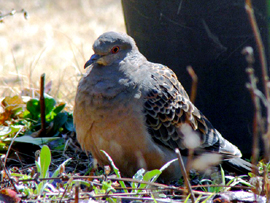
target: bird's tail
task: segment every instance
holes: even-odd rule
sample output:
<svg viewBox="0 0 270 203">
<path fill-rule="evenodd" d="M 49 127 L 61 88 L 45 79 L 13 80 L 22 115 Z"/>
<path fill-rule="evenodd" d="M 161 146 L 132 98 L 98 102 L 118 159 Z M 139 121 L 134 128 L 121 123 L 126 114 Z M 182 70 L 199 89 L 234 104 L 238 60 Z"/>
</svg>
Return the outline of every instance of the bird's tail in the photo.
<svg viewBox="0 0 270 203">
<path fill-rule="evenodd" d="M 215 129 L 215 131 L 219 138 L 219 153 L 224 154 L 224 158 L 228 157 L 228 159 L 230 159 L 234 157 L 240 157 L 238 158 L 242 157 L 242 153 L 241 152 L 238 148 L 239 147 L 237 147 L 227 140 L 223 138 L 219 132 Z"/>
<path fill-rule="evenodd" d="M 223 165 L 225 168 L 227 167 L 235 169 L 236 172 L 239 173 L 245 174 L 251 171 L 253 166 L 251 163 L 242 159 L 241 160 L 242 155 L 241 151 L 234 145 L 227 140 L 222 137 L 220 133 L 216 130 L 216 132 L 219 136 L 219 140 L 220 144 L 219 152 L 223 155 L 224 161 Z M 257 167 L 255 165 L 255 171 L 257 171 Z"/>
<path fill-rule="evenodd" d="M 236 169 L 234 170 L 238 173 L 247 174 L 247 173 L 252 171 L 252 169 L 253 165 L 250 163 L 249 162 L 237 157 L 238 158 L 234 158 L 226 160 L 225 160 L 223 164 L 224 168 L 231 168 Z M 257 168 L 258 167 L 254 166 L 255 167 L 255 171 L 257 174 Z"/>
</svg>

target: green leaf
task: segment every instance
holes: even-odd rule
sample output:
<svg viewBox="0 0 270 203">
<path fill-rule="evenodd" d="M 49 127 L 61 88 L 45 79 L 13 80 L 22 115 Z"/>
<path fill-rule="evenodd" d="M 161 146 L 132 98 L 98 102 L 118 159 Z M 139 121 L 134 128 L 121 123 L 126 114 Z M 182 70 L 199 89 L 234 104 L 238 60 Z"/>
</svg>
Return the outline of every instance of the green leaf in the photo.
<svg viewBox="0 0 270 203">
<path fill-rule="evenodd" d="M 117 176 L 117 178 L 121 178 L 120 171 L 119 170 L 114 163 L 114 162 L 108 153 L 103 150 L 99 150 L 102 152 L 103 152 L 111 164 L 112 167 L 114 171 Z"/>
<path fill-rule="evenodd" d="M 54 172 L 52 176 L 50 177 L 54 178 L 58 176 L 61 169 L 61 166 L 64 166 L 72 159 L 70 158 L 65 161 L 60 165 L 58 167 Z M 51 183 L 54 181 L 52 180 L 48 181 Z"/>
<path fill-rule="evenodd" d="M 37 119 L 40 114 L 40 103 L 38 99 L 34 98 L 30 100 L 27 103 L 27 109 L 33 117 L 33 119 Z"/>
<path fill-rule="evenodd" d="M 40 173 L 41 171 L 41 167 L 39 162 L 35 161 L 35 164 L 37 168 L 37 172 Z"/>
<path fill-rule="evenodd" d="M 38 99 L 34 98 L 27 102 L 27 109 L 30 113 L 31 114 L 33 119 L 37 119 L 40 115 L 40 101 Z M 45 107 L 45 115 L 48 115 L 53 110 L 56 103 L 55 99 L 52 97 L 46 94 L 44 95 Z"/>
<path fill-rule="evenodd" d="M 61 139 L 58 137 L 46 137 L 34 138 L 31 136 L 26 135 L 24 136 L 23 136 L 15 138 L 15 142 L 29 143 L 37 145 L 39 145 L 39 146 L 57 139 Z M 6 138 L 2 141 L 10 141 L 13 139 L 11 138 Z"/>
<path fill-rule="evenodd" d="M 8 145 L 5 143 L 0 142 L 0 152 L 4 152 L 5 154 L 8 149 Z M 1 154 L 2 153 L 0 153 L 0 154 Z"/>
<path fill-rule="evenodd" d="M 184 201 L 184 203 L 188 203 L 188 201 L 190 197 L 191 194 L 189 193 Z"/>
<path fill-rule="evenodd" d="M 143 180 L 144 172 L 145 174 L 145 170 L 146 169 L 142 168 L 138 170 L 133 177 L 133 179 L 138 180 Z"/>
<path fill-rule="evenodd" d="M 137 180 L 141 180 L 139 181 L 143 180 L 143 176 L 145 172 L 145 169 L 142 168 L 138 170 L 133 177 L 133 179 Z M 131 185 L 133 189 L 138 188 L 138 186 L 139 184 L 135 182 L 132 182 Z M 132 192 L 136 192 L 134 191 L 136 190 L 132 191 Z"/>
<path fill-rule="evenodd" d="M 177 158 L 176 158 L 172 160 L 163 165 L 159 170 L 155 169 L 158 171 L 153 170 L 151 170 L 155 172 L 151 173 L 149 174 L 151 175 L 156 173 L 156 175 L 155 175 L 151 178 L 151 182 L 155 182 L 163 171 L 169 167 L 172 163 L 178 160 Z"/>
<path fill-rule="evenodd" d="M 46 94 L 44 95 L 45 97 L 45 115 L 47 115 L 53 110 L 55 105 L 56 105 L 56 102 L 54 98 Z"/>
<path fill-rule="evenodd" d="M 246 175 L 240 176 L 235 176 L 237 177 L 227 175 L 226 178 L 230 180 L 226 185 L 229 186 L 234 186 L 238 184 L 240 184 L 250 187 L 252 187 L 252 185 L 248 182 L 241 178 L 242 177 L 246 177 Z"/>
<path fill-rule="evenodd" d="M 73 118 L 71 117 L 70 119 L 70 116 L 67 120 L 67 121 L 64 126 L 66 130 L 70 131 L 74 131 Z"/>
<path fill-rule="evenodd" d="M 35 189 L 35 194 L 40 195 L 41 195 L 46 187 L 47 187 L 48 183 L 49 182 L 45 182 L 44 181 L 40 182 L 37 186 L 36 191 Z"/>
<path fill-rule="evenodd" d="M 144 182 L 145 181 L 149 181 L 154 177 L 157 175 L 160 175 L 161 173 L 161 171 L 157 169 L 156 169 L 146 172 L 144 176 L 143 177 Z"/>
<path fill-rule="evenodd" d="M 41 167 L 40 176 L 42 178 L 47 178 L 49 173 L 49 166 L 51 162 L 51 153 L 49 147 L 46 145 L 44 145 L 41 150 L 40 152 L 39 163 Z"/>
<path fill-rule="evenodd" d="M 105 190 L 107 195 L 108 194 L 111 192 L 116 192 L 116 190 L 112 187 L 112 183 L 109 179 L 108 181 L 103 181 L 102 184 L 102 190 Z"/>
<path fill-rule="evenodd" d="M 252 177 L 250 178 L 255 177 L 257 176 L 251 172 L 248 172 L 249 177 Z"/>
<path fill-rule="evenodd" d="M 216 194 L 214 193 L 212 194 L 211 194 L 201 203 L 205 203 L 210 202 L 208 200 L 213 196 Z"/>
<path fill-rule="evenodd" d="M 99 150 L 102 152 L 103 152 L 111 164 L 112 167 L 115 173 L 118 178 L 121 178 L 120 172 L 119 170 L 114 163 L 112 159 L 109 155 L 110 154 L 108 154 L 103 150 Z M 128 191 L 127 191 L 125 183 L 123 181 L 119 181 L 120 184 L 123 189 L 124 189 L 125 193 L 128 193 Z"/>
<path fill-rule="evenodd" d="M 67 112 L 65 112 L 57 114 L 54 118 L 53 127 L 55 131 L 56 131 L 65 124 L 68 119 L 68 115 Z"/>
<path fill-rule="evenodd" d="M 156 177 L 159 177 L 162 172 L 159 170 L 157 169 L 153 169 L 155 170 L 148 171 L 144 174 L 143 179 L 145 181 L 150 181 L 152 182 L 156 180 L 155 176 Z M 141 183 L 139 187 L 139 188 L 143 189 L 147 187 L 149 185 L 147 184 Z"/>
<path fill-rule="evenodd" d="M 24 127 L 23 125 L 13 125 L 9 126 L 11 127 L 11 133 L 16 133 Z"/>
<path fill-rule="evenodd" d="M 15 173 L 10 173 L 11 176 L 16 177 L 20 177 L 20 179 L 25 179 L 23 180 L 30 179 L 32 178 L 30 177 L 32 176 L 23 174 Z"/>
<path fill-rule="evenodd" d="M 57 114 L 59 113 L 65 108 L 66 104 L 64 103 L 65 104 L 61 104 L 55 107 L 53 111 L 56 115 Z"/>
<path fill-rule="evenodd" d="M 29 118 L 31 114 L 29 111 L 30 110 L 25 110 L 24 112 L 23 110 L 22 116 L 23 114 L 23 118 Z"/>
</svg>

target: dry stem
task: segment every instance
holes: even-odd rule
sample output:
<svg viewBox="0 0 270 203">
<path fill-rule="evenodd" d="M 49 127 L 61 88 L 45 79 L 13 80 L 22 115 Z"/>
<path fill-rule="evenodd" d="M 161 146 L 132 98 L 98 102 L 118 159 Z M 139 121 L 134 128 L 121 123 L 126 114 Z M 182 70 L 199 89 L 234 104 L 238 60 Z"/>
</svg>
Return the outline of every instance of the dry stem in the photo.
<svg viewBox="0 0 270 203">
<path fill-rule="evenodd" d="M 191 77 L 192 81 L 191 91 L 190 98 L 191 102 L 194 103 L 195 101 L 197 90 L 198 78 L 195 72 L 191 66 L 188 66 L 187 69 L 188 72 Z"/>
<path fill-rule="evenodd" d="M 259 59 L 261 64 L 262 74 L 264 89 L 265 96 L 268 102 L 269 103 L 270 102 L 269 93 L 268 82 L 269 84 L 269 79 L 267 67 L 267 63 L 266 59 L 264 46 L 261 37 L 259 30 L 258 25 L 257 25 L 251 0 L 246 0 L 245 3 L 245 8 L 248 15 L 249 19 L 252 29 L 255 39 L 259 54 Z M 263 136 L 264 142 L 265 157 L 264 157 L 266 162 L 270 161 L 269 160 L 270 154 L 270 144 L 269 146 L 270 138 L 270 118 L 269 105 L 268 103 L 267 110 L 267 127 L 265 132 Z"/>
<path fill-rule="evenodd" d="M 45 78 L 45 74 L 44 72 L 41 76 L 40 81 L 40 103 L 41 119 L 41 128 L 40 132 L 39 137 L 43 137 L 46 133 L 46 129 L 45 112 L 45 107 L 44 90 Z"/>
<path fill-rule="evenodd" d="M 187 172 L 186 172 L 182 157 L 179 148 L 178 150 L 176 147 L 175 152 L 177 155 L 181 171 L 184 178 L 186 188 L 187 188 L 190 193 L 191 199 L 193 203 L 195 203 L 196 200 L 193 192 L 189 181 L 188 178 Z"/>
</svg>

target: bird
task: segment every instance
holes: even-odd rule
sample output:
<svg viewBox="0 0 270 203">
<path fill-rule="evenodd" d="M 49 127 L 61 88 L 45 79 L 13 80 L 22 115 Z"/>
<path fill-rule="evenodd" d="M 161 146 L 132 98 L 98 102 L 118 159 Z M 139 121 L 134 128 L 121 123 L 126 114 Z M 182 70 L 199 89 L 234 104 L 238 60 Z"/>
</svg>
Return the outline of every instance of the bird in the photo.
<svg viewBox="0 0 270 203">
<path fill-rule="evenodd" d="M 196 107 L 190 100 L 188 95 L 174 72 L 165 65 L 151 62 L 140 52 L 133 38 L 127 34 L 111 31 L 102 34 L 94 41 L 93 48 L 94 53 L 83 67 L 88 69 L 79 82 L 77 89 L 73 114 L 77 137 L 82 148 L 86 151 L 90 152 L 101 166 L 108 165 L 110 162 L 101 150 L 106 151 L 124 176 L 131 177 L 141 168 L 149 170 L 158 169 L 178 156 L 174 153 L 176 148 L 180 150 L 186 164 L 189 147 L 184 139 L 196 134 L 198 143 L 194 148 L 194 157 L 206 153 L 220 154 L 223 160 L 237 167 L 250 169 L 249 163 L 241 159 L 241 151 L 234 145 L 227 140 L 214 128 L 210 122 Z M 163 180 L 174 180 L 182 176 L 178 163 L 174 161 L 162 174 Z"/>
</svg>

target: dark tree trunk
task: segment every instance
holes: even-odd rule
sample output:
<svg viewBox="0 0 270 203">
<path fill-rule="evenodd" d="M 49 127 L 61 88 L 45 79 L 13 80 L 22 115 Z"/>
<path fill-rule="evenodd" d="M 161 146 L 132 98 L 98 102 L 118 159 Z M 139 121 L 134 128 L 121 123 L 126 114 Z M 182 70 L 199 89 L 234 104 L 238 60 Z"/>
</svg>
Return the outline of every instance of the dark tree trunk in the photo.
<svg viewBox="0 0 270 203">
<path fill-rule="evenodd" d="M 251 155 L 252 137 L 252 126 L 254 110 L 250 94 L 245 85 L 248 79 L 245 69 L 247 65 L 245 58 L 241 53 L 242 49 L 246 46 L 254 47 L 256 63 L 254 65 L 256 75 L 261 81 L 261 70 L 254 38 L 248 18 L 245 9 L 244 0 L 198 0 L 190 1 L 180 0 L 176 1 L 158 0 L 122 0 L 127 32 L 130 35 L 134 38 L 141 52 L 147 57 L 149 61 L 165 64 L 175 71 L 179 79 L 188 92 L 190 94 L 191 79 L 186 70 L 186 66 L 190 65 L 194 68 L 199 80 L 197 92 L 196 105 L 206 116 L 220 133 L 233 143 L 239 146 L 243 153 L 247 155 Z M 254 3 L 254 10 L 264 43 L 267 52 L 267 9 L 265 0 L 259 0 Z"/>
</svg>

